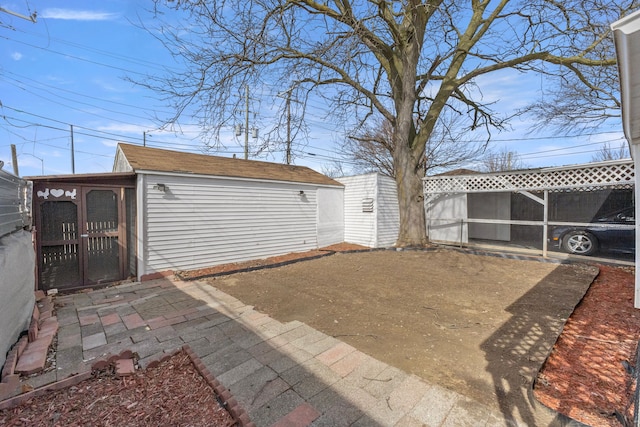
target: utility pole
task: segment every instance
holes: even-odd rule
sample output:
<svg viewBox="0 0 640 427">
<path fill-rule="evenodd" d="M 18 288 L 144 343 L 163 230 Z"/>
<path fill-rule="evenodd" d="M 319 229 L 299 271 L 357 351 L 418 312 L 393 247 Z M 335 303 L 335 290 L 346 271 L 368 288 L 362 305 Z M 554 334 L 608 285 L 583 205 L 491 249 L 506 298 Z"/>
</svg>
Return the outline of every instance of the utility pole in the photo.
<svg viewBox="0 0 640 427">
<path fill-rule="evenodd" d="M 245 87 L 245 119 L 244 130 L 245 134 L 244 141 L 244 159 L 247 160 L 249 152 L 249 91 L 249 87 L 247 84 Z M 243 131 L 243 125 L 239 124 L 235 124 L 235 135 L 239 137 Z M 252 136 L 254 139 L 258 137 L 258 129 L 259 128 L 255 127 L 251 130 Z"/>
<path fill-rule="evenodd" d="M 248 160 L 249 130 L 249 88 L 248 83 L 245 87 L 245 98 L 246 102 L 245 109 L 245 139 L 244 156 L 245 160 Z"/>
<path fill-rule="evenodd" d="M 74 136 L 73 125 L 70 125 L 71 139 L 71 160 L 72 174 L 75 174 L 75 162 L 74 143 Z"/>
<path fill-rule="evenodd" d="M 277 94 L 278 97 L 283 97 L 286 92 L 286 98 L 285 105 L 287 117 L 286 126 L 287 131 L 286 140 L 286 163 L 287 165 L 291 164 L 291 147 L 292 143 L 291 130 L 291 102 L 292 102 L 291 98 L 294 87 L 290 87 L 289 89 L 284 92 Z M 296 100 L 295 102 L 300 102 Z"/>
<path fill-rule="evenodd" d="M 290 110 L 291 98 L 291 91 L 288 91 L 287 96 L 286 102 L 287 114 L 287 131 L 286 154 L 286 164 L 289 165 L 291 164 L 291 114 Z"/>
</svg>

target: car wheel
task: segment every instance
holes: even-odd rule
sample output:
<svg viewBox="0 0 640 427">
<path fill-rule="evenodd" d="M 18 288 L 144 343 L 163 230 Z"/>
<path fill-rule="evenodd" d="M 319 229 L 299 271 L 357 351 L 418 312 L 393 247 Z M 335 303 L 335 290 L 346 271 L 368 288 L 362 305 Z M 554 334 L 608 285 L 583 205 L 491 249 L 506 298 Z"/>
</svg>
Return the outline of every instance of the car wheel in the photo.
<svg viewBox="0 0 640 427">
<path fill-rule="evenodd" d="M 583 231 L 573 231 L 566 234 L 563 239 L 563 246 L 566 251 L 572 254 L 581 255 L 591 255 L 597 251 L 598 247 L 597 239 L 590 233 Z"/>
</svg>

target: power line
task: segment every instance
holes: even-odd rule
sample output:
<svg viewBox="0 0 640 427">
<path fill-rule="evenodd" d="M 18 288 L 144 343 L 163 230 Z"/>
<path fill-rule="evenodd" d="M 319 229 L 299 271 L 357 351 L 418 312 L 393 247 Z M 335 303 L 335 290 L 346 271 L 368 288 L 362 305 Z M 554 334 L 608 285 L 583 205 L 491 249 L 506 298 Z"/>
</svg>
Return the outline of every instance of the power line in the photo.
<svg viewBox="0 0 640 427">
<path fill-rule="evenodd" d="M 96 116 L 104 119 L 117 121 L 117 119 L 111 119 L 104 116 L 96 113 L 92 113 L 67 105 L 61 104 L 59 99 L 63 99 L 74 103 L 96 108 L 105 111 L 112 113 L 124 115 L 134 117 L 146 120 L 149 120 L 149 117 L 145 117 L 130 113 L 127 112 L 114 110 L 93 104 L 68 98 L 54 93 L 46 89 L 41 89 L 39 90 L 50 94 L 57 97 L 55 101 L 40 94 L 32 91 L 28 89 L 21 87 L 20 89 L 33 95 L 39 98 L 46 100 L 50 102 L 54 102 L 59 105 L 63 105 L 71 109 Z M 15 79 L 11 79 L 16 82 L 23 83 Z"/>
<path fill-rule="evenodd" d="M 45 38 L 49 41 L 53 41 L 83 50 L 123 61 L 127 63 L 136 63 L 145 67 L 152 67 L 162 71 L 171 71 L 173 67 L 168 67 L 153 61 L 149 61 L 138 57 L 133 57 L 117 53 L 99 49 L 89 46 L 63 39 L 51 37 L 49 35 L 45 36 L 39 33 L 18 29 L 15 31 L 41 38 Z"/>
<path fill-rule="evenodd" d="M 5 70 L 0 70 L 2 73 L 9 74 L 16 77 L 6 77 L 14 81 L 26 85 L 28 84 L 18 79 L 26 80 L 40 86 L 50 88 L 59 91 L 86 98 L 97 101 L 105 102 L 116 105 L 121 106 L 127 107 L 135 109 L 141 109 L 140 105 L 136 105 L 107 99 L 100 98 L 66 89 L 58 86 L 55 86 L 40 82 L 34 79 L 24 76 L 19 75 L 15 73 Z M 101 108 L 101 107 L 94 105 L 90 104 L 86 104 L 94 107 Z M 166 114 L 170 114 L 167 111 Z M 122 114 L 124 113 L 118 112 Z"/>
<path fill-rule="evenodd" d="M 17 43 L 47 52 L 52 53 L 84 62 L 90 63 L 96 65 L 138 75 L 144 77 L 148 77 L 148 74 L 104 63 L 87 59 L 66 53 L 57 51 L 49 48 L 45 48 L 22 41 L 18 40 L 13 40 L 5 36 L 0 35 L 0 38 Z"/>
<path fill-rule="evenodd" d="M 82 126 L 74 125 L 74 134 L 79 135 L 117 142 L 124 142 L 141 145 L 142 138 L 109 132 Z M 158 148 L 166 148 L 167 146 L 176 147 L 183 147 L 190 150 L 185 151 L 203 152 L 201 149 L 195 148 L 191 145 L 178 142 L 168 141 L 153 140 L 153 143 L 148 143 L 146 146 Z M 30 122 L 19 118 L 4 115 L 3 118 L 26 123 L 30 126 L 34 126 L 46 128 L 63 132 L 69 132 L 69 129 L 34 122 Z M 216 150 L 216 153 L 233 154 L 239 154 L 241 151 Z M 33 116 L 53 121 L 57 123 L 66 124 L 66 123 L 33 114 Z M 40 141 L 32 141 L 24 139 L 27 142 L 33 142 L 40 143 Z M 57 146 L 43 144 L 42 145 L 60 148 Z M 83 129 L 89 132 L 79 131 L 76 129 Z"/>
<path fill-rule="evenodd" d="M 76 132 L 80 135 L 98 138 L 120 142 L 128 142 L 139 143 L 143 138 L 121 134 L 75 125 L 79 129 L 83 129 L 89 132 Z M 526 153 L 520 156 L 528 159 L 541 158 L 555 156 L 559 154 L 547 154 L 550 153 L 588 146 L 604 144 L 609 142 L 620 141 L 624 139 L 619 138 L 602 141 L 559 148 Z M 344 157 L 334 157 L 308 152 L 297 150 L 298 154 L 326 160 L 348 162 Z M 5 115 L 3 117 L 33 126 L 38 126 L 66 132 L 67 129 L 28 121 L 14 117 Z M 68 126 L 68 124 L 64 122 L 37 114 L 30 113 L 4 105 L 3 107 L 21 113 Z M 159 148 L 167 145 L 174 146 L 190 147 L 189 145 L 174 142 L 154 140 L 154 145 Z M 599 150 L 589 150 L 585 151 L 571 152 L 558 155 L 563 157 L 572 155 L 596 152 Z M 312 146 L 308 148 L 324 151 L 342 156 L 339 151 Z M 215 150 L 219 153 L 240 153 L 237 151 L 229 151 Z M 609 133 L 613 132 L 601 132 L 598 134 Z M 13 126 L 16 125 L 9 123 Z"/>
</svg>

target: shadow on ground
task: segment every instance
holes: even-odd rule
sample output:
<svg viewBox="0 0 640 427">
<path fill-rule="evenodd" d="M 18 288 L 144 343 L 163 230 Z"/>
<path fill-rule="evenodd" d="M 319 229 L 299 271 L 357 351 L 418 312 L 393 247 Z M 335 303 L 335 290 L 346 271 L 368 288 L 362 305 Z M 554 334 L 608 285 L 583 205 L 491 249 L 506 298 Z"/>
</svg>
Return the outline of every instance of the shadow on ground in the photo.
<svg viewBox="0 0 640 427">
<path fill-rule="evenodd" d="M 449 396 L 444 403 L 440 397 L 444 391 L 362 353 L 353 347 L 297 321 L 281 323 L 203 282 L 174 282 L 164 279 L 149 282 L 126 284 L 110 288 L 56 297 L 57 313 L 60 324 L 56 359 L 57 369 L 52 373 L 59 379 L 88 368 L 97 359 L 129 349 L 138 354 L 142 367 L 187 343 L 217 379 L 228 388 L 258 426 L 269 426 L 280 421 L 293 425 L 338 426 L 342 425 L 381 426 L 440 425 L 458 404 L 458 399 Z M 490 421 L 490 414 L 480 409 L 468 414 L 472 420 Z M 33 386 L 55 379 L 49 374 L 30 380 Z"/>
<path fill-rule="evenodd" d="M 527 426 L 551 425 L 555 426 L 572 425 L 582 425 L 562 415 L 547 409 L 535 400 L 532 390 L 534 380 L 562 330 L 564 324 L 586 292 L 590 283 L 574 280 L 576 275 L 568 274 L 569 269 L 557 268 L 527 292 L 506 308 L 512 316 L 486 340 L 482 343 L 481 348 L 486 354 L 487 365 L 486 369 L 491 375 L 496 396 L 503 416 L 507 419 L 521 419 Z M 597 270 L 591 268 L 594 279 Z"/>
<path fill-rule="evenodd" d="M 562 326 L 597 274 L 597 268 L 471 254 L 449 249 L 429 252 L 376 252 L 356 254 L 340 254 L 275 269 L 233 275 L 213 280 L 211 284 L 283 322 L 299 320 L 330 336 L 337 337 L 363 352 L 390 365 L 463 396 L 500 413 L 500 418 L 531 425 L 544 425 L 555 421 L 547 413 L 534 407 L 529 392 L 532 381 L 562 330 Z"/>
</svg>

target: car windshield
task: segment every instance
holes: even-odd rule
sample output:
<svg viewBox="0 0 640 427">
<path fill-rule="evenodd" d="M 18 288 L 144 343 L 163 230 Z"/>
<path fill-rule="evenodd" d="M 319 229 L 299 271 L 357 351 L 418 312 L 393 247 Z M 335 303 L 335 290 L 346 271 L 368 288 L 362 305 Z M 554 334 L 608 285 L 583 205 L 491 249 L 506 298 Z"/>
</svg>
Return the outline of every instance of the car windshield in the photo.
<svg viewBox="0 0 640 427">
<path fill-rule="evenodd" d="M 601 217 L 596 221 L 603 222 L 635 222 L 635 207 L 631 207 L 622 210 L 614 212 L 603 217 Z"/>
</svg>

